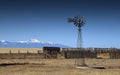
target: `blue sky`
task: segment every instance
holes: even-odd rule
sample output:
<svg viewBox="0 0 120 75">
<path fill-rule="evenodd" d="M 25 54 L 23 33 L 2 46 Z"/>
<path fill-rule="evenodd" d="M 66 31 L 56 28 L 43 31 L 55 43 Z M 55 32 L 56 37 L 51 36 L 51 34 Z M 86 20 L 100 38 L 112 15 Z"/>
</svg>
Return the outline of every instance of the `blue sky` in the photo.
<svg viewBox="0 0 120 75">
<path fill-rule="evenodd" d="M 119 36 L 120 30 L 120 1 L 118 0 L 0 0 L 0 40 L 17 41 L 33 39 L 33 38 L 45 41 L 52 41 L 52 42 L 61 44 L 73 47 L 76 47 L 77 35 L 77 28 L 72 24 L 74 23 L 69 23 L 67 22 L 67 18 L 70 17 L 72 18 L 77 15 L 85 16 L 86 18 L 86 23 L 82 29 L 82 35 L 83 39 L 84 47 L 115 47 L 120 48 L 120 39 L 119 41 L 120 35 Z"/>
</svg>

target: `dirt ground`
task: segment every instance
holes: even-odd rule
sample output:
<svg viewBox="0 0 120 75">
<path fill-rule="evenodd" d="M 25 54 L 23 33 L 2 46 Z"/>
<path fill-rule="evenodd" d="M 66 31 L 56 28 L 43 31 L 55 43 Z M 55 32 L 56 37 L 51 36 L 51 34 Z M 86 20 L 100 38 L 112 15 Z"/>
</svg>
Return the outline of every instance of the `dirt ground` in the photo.
<svg viewBox="0 0 120 75">
<path fill-rule="evenodd" d="M 0 59 L 0 75 L 120 75 L 120 59 L 85 59 L 86 64 L 89 66 L 103 66 L 106 68 L 104 69 L 90 69 L 92 68 L 84 69 L 79 69 L 75 67 L 75 59 Z M 80 58 L 79 60 L 81 61 Z M 17 64 L 18 63 L 20 64 Z"/>
</svg>

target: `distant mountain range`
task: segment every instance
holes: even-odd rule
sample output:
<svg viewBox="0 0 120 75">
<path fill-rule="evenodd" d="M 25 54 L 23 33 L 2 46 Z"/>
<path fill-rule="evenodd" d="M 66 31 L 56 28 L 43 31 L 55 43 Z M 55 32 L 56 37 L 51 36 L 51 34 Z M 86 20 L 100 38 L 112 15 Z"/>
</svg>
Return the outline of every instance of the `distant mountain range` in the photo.
<svg viewBox="0 0 120 75">
<path fill-rule="evenodd" d="M 67 48 L 69 47 L 61 44 L 54 44 L 56 43 L 46 41 L 45 43 L 45 41 L 41 41 L 36 39 L 30 39 L 32 40 L 25 41 L 11 42 L 3 40 L 0 41 L 0 48 L 41 48 L 45 46 L 56 47 Z"/>
</svg>

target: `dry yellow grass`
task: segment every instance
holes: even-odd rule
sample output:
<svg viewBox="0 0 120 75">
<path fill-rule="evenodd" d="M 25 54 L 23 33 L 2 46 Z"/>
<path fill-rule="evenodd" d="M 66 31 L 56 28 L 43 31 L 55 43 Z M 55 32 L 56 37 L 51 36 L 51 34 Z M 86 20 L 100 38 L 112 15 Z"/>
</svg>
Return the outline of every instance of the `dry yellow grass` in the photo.
<svg viewBox="0 0 120 75">
<path fill-rule="evenodd" d="M 28 53 L 26 52 L 33 53 L 37 53 L 39 49 L 42 53 L 42 48 L 0 48 L 0 53 L 10 53 L 11 50 L 11 53 L 18 53 L 18 51 L 21 53 Z"/>
<path fill-rule="evenodd" d="M 75 59 L 0 59 L 0 63 L 19 63 L 17 62 L 22 63 L 30 63 L 26 65 L 16 65 L 12 66 L 14 65 L 4 67 L 0 67 L 0 75 L 120 75 L 120 59 L 86 59 L 86 63 L 90 66 L 103 66 L 107 68 L 105 69 L 79 69 L 75 68 L 74 62 L 75 64 Z"/>
<path fill-rule="evenodd" d="M 79 69 L 75 68 L 75 59 L 0 59 L 0 64 L 3 63 L 28 63 L 30 64 L 22 65 L 18 65 L 4 66 L 0 66 L 0 75 L 120 75 L 120 59 L 84 59 L 86 60 L 86 64 L 89 66 L 103 66 L 107 69 Z M 0 53 L 9 53 L 9 51 L 10 49 L 12 53 L 18 53 L 18 50 L 20 50 L 20 53 L 27 53 L 28 50 L 31 53 L 37 53 L 38 50 L 41 50 L 42 53 L 42 49 L 38 48 L 0 48 Z"/>
</svg>

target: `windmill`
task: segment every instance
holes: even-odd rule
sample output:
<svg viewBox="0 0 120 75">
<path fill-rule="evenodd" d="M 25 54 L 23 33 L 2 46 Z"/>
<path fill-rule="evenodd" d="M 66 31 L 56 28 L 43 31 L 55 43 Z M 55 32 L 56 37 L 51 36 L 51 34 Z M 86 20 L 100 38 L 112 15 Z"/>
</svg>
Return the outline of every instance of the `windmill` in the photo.
<svg viewBox="0 0 120 75">
<path fill-rule="evenodd" d="M 73 18 L 68 18 L 68 22 L 70 23 L 73 22 L 74 24 L 78 29 L 78 33 L 77 44 L 77 48 L 82 48 L 83 43 L 82 40 L 82 34 L 81 29 L 84 25 L 86 21 L 85 18 L 86 17 L 80 16 L 76 16 Z"/>
<path fill-rule="evenodd" d="M 75 63 L 76 65 L 77 66 L 86 66 L 85 61 L 85 53 L 83 47 L 82 34 L 81 29 L 84 25 L 86 21 L 85 18 L 86 17 L 80 16 L 76 16 L 73 18 L 68 18 L 68 22 L 71 23 L 72 21 L 77 28 L 78 28 L 78 32 L 77 45 L 77 49 L 79 50 L 83 50 L 83 56 L 82 60 L 77 59 Z M 81 65 L 80 64 L 80 62 L 82 62 Z"/>
</svg>

